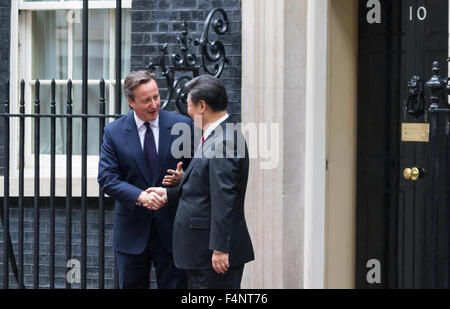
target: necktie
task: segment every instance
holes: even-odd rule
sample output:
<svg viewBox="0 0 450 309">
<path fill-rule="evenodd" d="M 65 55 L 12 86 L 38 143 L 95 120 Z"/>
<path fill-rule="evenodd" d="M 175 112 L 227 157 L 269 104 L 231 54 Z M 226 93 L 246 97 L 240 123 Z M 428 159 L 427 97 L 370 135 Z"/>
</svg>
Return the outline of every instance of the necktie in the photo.
<svg viewBox="0 0 450 309">
<path fill-rule="evenodd" d="M 146 128 L 146 130 L 144 142 L 144 154 L 150 169 L 150 173 L 153 177 L 156 172 L 157 158 L 158 156 L 156 148 L 155 139 L 152 130 L 150 126 L 150 123 L 146 122 L 145 124 Z"/>
<path fill-rule="evenodd" d="M 201 148 L 204 142 L 204 136 L 202 136 L 200 142 L 200 143 L 197 149 Z"/>
</svg>

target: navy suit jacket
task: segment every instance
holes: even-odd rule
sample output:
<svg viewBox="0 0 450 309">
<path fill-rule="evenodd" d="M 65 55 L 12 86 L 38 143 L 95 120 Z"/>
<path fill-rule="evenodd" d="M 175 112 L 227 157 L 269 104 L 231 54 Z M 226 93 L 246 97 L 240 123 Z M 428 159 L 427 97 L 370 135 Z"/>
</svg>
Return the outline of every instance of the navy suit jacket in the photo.
<svg viewBox="0 0 450 309">
<path fill-rule="evenodd" d="M 187 117 L 161 110 L 159 114 L 159 141 L 157 171 L 152 179 L 139 137 L 133 111 L 105 127 L 99 162 L 98 181 L 104 193 L 115 199 L 115 206 L 113 240 L 114 249 L 120 252 L 128 254 L 141 254 L 148 244 L 153 215 L 155 220 L 157 230 L 161 241 L 166 250 L 172 253 L 173 216 L 169 215 L 167 206 L 157 211 L 151 211 L 141 206 L 136 205 L 138 198 L 142 191 L 150 187 L 162 186 L 162 181 L 168 169 L 176 169 L 178 162 L 182 161 L 184 170 L 189 164 L 190 158 L 175 159 L 171 153 L 171 145 L 180 135 L 171 135 L 171 129 L 175 123 L 185 123 L 192 127 L 192 121 Z"/>
</svg>

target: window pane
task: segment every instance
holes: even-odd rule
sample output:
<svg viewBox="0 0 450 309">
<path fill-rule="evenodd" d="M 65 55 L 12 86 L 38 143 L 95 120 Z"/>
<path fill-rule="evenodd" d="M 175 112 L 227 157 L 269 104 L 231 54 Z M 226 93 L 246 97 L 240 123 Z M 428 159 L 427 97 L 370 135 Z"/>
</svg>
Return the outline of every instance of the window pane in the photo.
<svg viewBox="0 0 450 309">
<path fill-rule="evenodd" d="M 121 70 L 122 74 L 122 80 L 130 73 L 131 63 L 131 9 L 122 9 L 122 66 Z M 127 114 L 130 110 L 129 105 L 124 95 L 124 93 L 122 90 L 122 99 L 121 114 Z"/>
<path fill-rule="evenodd" d="M 50 154 L 50 118 L 41 118 L 40 128 L 40 136 L 41 140 L 40 145 L 40 154 Z M 66 121 L 60 118 L 56 118 L 56 154 L 61 154 L 65 153 L 66 145 L 65 141 L 66 131 Z M 51 87 L 42 85 L 40 87 L 40 114 L 51 114 Z M 62 114 L 66 112 L 66 105 L 67 87 L 57 86 L 55 91 L 56 113 L 58 114 Z M 34 119 L 33 121 L 33 133 L 32 138 L 33 152 L 34 154 Z M 32 87 L 33 99 L 33 103 L 35 99 L 35 86 Z M 33 108 L 34 110 L 34 103 Z"/>
<path fill-rule="evenodd" d="M 51 1 L 56 2 L 60 2 L 61 0 L 24 0 L 24 2 L 53 2 Z M 67 2 L 72 1 L 76 1 L 80 2 L 83 0 L 63 0 L 63 1 Z M 91 1 L 116 1 L 114 0 L 88 0 Z"/>
<path fill-rule="evenodd" d="M 99 139 L 99 120 L 92 118 L 88 120 L 88 155 L 98 155 Z M 51 123 L 50 118 L 41 118 L 40 129 L 40 154 L 50 154 L 51 130 Z M 66 154 L 66 128 L 67 120 L 64 118 L 56 118 L 56 155 Z M 51 87 L 40 85 L 40 114 L 51 114 Z M 74 118 L 73 123 L 73 155 L 81 155 L 81 150 L 82 122 L 80 118 Z M 56 86 L 56 114 L 66 114 L 67 108 L 67 86 Z M 99 114 L 99 86 L 88 86 L 88 90 L 89 114 Z M 81 95 L 81 86 L 73 86 L 73 98 L 72 108 L 73 114 L 82 114 Z M 105 86 L 106 114 L 109 114 L 109 86 Z M 34 120 L 32 126 L 32 151 L 34 154 Z M 35 99 L 35 86 L 32 87 L 33 95 L 33 103 Z M 109 123 L 107 118 L 106 123 Z"/>
<path fill-rule="evenodd" d="M 115 74 L 110 71 L 110 38 L 111 32 L 115 36 L 115 28 L 111 29 L 110 18 L 110 9 L 106 10 L 93 10 L 89 11 L 88 58 L 88 79 L 110 79 L 110 73 Z M 131 14 L 131 10 L 127 9 L 122 9 L 122 80 L 130 71 L 131 47 Z M 82 23 L 74 24 L 74 79 L 82 79 Z M 115 59 L 113 59 L 113 65 L 115 65 Z"/>
<path fill-rule="evenodd" d="M 88 155 L 99 155 L 99 120 L 95 118 L 90 118 L 88 121 Z M 73 121 L 73 155 L 81 155 L 82 143 L 82 120 L 76 117 Z M 99 114 L 99 86 L 90 85 L 92 86 L 88 86 L 88 110 L 89 114 Z M 82 86 L 73 86 L 73 114 L 82 114 Z M 106 97 L 106 114 L 110 113 L 108 104 L 109 100 L 109 87 L 105 87 Z"/>
<path fill-rule="evenodd" d="M 68 26 L 66 16 L 66 11 L 59 11 L 37 11 L 33 12 L 33 48 L 32 52 L 33 62 L 33 79 L 68 79 L 67 71 L 68 65 Z"/>
<path fill-rule="evenodd" d="M 102 78 L 109 79 L 110 52 L 109 40 L 110 38 L 110 33 L 109 10 L 89 10 L 88 57 L 88 79 L 100 79 Z M 75 23 L 74 28 L 74 79 L 82 79 L 82 23 Z"/>
<path fill-rule="evenodd" d="M 124 79 L 130 73 L 131 51 L 131 9 L 122 9 L 122 69 L 121 67 L 122 73 L 122 78 Z"/>
<path fill-rule="evenodd" d="M 32 59 L 32 79 L 49 80 L 53 79 L 68 80 L 69 58 L 69 39 L 73 37 L 73 80 L 79 82 L 82 78 L 82 24 L 77 18 L 73 18 L 74 24 L 68 25 L 67 13 L 73 11 L 61 10 L 32 12 L 32 51 L 30 55 Z M 110 69 L 110 32 L 115 30 L 110 24 L 110 9 L 89 10 L 90 19 L 89 24 L 89 63 L 88 80 L 98 80 L 102 78 L 109 81 L 115 62 Z M 124 9 L 122 13 L 123 18 L 122 55 L 122 79 L 130 72 L 131 32 L 131 13 L 129 9 Z M 98 155 L 99 123 L 98 119 L 90 118 L 88 122 L 88 155 Z M 56 154 L 66 154 L 66 118 L 56 120 Z M 41 118 L 41 154 L 50 154 L 50 118 Z M 89 114 L 99 114 L 99 85 L 90 85 L 88 89 L 88 108 Z M 81 155 L 81 119 L 73 119 L 73 155 Z M 57 114 L 64 114 L 66 110 L 66 86 L 56 86 L 56 98 Z M 79 84 L 73 87 L 73 114 L 81 114 L 82 110 L 82 88 Z M 41 114 L 50 114 L 50 86 L 41 86 Z M 109 87 L 108 83 L 105 90 L 106 102 L 106 114 L 115 112 L 110 109 Z M 124 96 L 122 94 L 122 114 L 126 114 L 130 110 Z M 32 87 L 33 96 L 27 104 L 34 105 L 34 87 Z M 69 33 L 73 27 L 73 34 Z M 34 137 L 34 132 L 32 132 L 32 140 Z M 112 120 L 107 119 L 106 123 Z"/>
</svg>

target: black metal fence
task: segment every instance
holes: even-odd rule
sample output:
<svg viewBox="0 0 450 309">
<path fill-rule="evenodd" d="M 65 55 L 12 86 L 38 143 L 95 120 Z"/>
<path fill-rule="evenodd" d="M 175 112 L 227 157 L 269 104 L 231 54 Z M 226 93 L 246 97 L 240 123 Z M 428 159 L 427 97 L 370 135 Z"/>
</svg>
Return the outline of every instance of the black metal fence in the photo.
<svg viewBox="0 0 450 309">
<path fill-rule="evenodd" d="M 66 196 L 65 200 L 66 220 L 65 224 L 66 244 L 66 261 L 70 261 L 72 257 L 72 213 L 74 198 L 72 192 L 73 179 L 72 174 L 72 163 L 73 119 L 81 118 L 81 196 L 80 217 L 81 225 L 80 288 L 87 288 L 87 172 L 88 118 L 99 122 L 99 148 L 102 143 L 103 130 L 106 119 L 121 117 L 121 24 L 121 0 L 116 0 L 116 114 L 112 115 L 105 115 L 105 83 L 102 79 L 99 85 L 99 105 L 98 114 L 88 114 L 88 16 L 89 12 L 88 0 L 83 0 L 83 33 L 82 56 L 82 115 L 76 115 L 72 114 L 72 80 L 67 81 L 67 98 L 65 114 L 56 114 L 55 88 L 55 80 L 51 84 L 51 114 L 40 114 L 40 82 L 36 79 L 35 86 L 35 96 L 34 113 L 25 115 L 25 82 L 21 80 L 20 91 L 20 109 L 19 114 L 10 114 L 10 107 L 9 82 L 5 83 L 6 97 L 2 116 L 4 120 L 4 149 L 5 154 L 4 179 L 4 190 L 2 220 L 4 230 L 3 271 L 3 288 L 9 288 L 9 266 L 13 270 L 19 288 L 25 288 L 24 279 L 24 208 L 25 118 L 31 118 L 34 123 L 34 194 L 33 217 L 33 268 L 34 288 L 39 288 L 40 247 L 40 167 L 41 119 L 50 118 L 50 214 L 49 241 L 50 245 L 49 258 L 49 268 L 50 288 L 55 288 L 55 241 L 56 143 L 56 118 L 64 119 L 66 123 Z M 12 118 L 19 118 L 19 142 L 18 213 L 18 244 L 17 261 L 13 251 L 10 230 L 10 122 Z M 98 288 L 104 288 L 105 201 L 103 193 L 100 188 L 98 202 L 98 222 L 99 226 L 98 239 Z M 70 288 L 70 282 L 66 279 L 66 288 Z"/>
<path fill-rule="evenodd" d="M 41 86 L 38 79 L 34 85 L 34 112 L 27 114 L 25 110 L 25 80 L 20 83 L 19 114 L 10 114 L 10 82 L 5 83 L 6 95 L 4 109 L 0 116 L 4 121 L 4 183 L 3 207 L 1 214 L 3 229 L 3 288 L 10 288 L 10 270 L 12 270 L 19 288 L 25 288 L 24 272 L 25 204 L 25 151 L 26 119 L 30 117 L 34 133 L 32 137 L 34 152 L 34 190 L 32 218 L 33 287 L 37 289 L 41 287 L 40 280 L 40 218 L 43 201 L 40 192 L 41 177 L 40 172 L 41 120 L 50 120 L 50 183 L 48 240 L 49 282 L 48 287 L 55 288 L 56 269 L 60 268 L 55 259 L 56 245 L 56 232 L 57 218 L 65 221 L 65 263 L 73 259 L 73 210 L 74 203 L 72 174 L 74 119 L 81 119 L 81 198 L 76 198 L 80 203 L 80 232 L 81 236 L 79 258 L 80 288 L 87 288 L 87 264 L 88 233 L 87 206 L 88 200 L 87 189 L 88 121 L 98 121 L 99 133 L 99 150 L 102 143 L 103 132 L 107 119 L 116 119 L 121 117 L 121 35 L 121 0 L 116 0 L 116 56 L 115 113 L 106 115 L 105 103 L 105 80 L 100 80 L 99 87 L 98 113 L 88 113 L 88 0 L 83 0 L 82 95 L 82 114 L 72 114 L 72 80 L 67 81 L 66 113 L 57 114 L 55 94 L 56 90 L 55 79 L 51 83 L 51 102 L 41 102 Z M 189 51 L 188 44 L 193 41 L 187 37 L 187 26 L 178 38 L 181 47 L 181 55 L 175 54 L 171 56 L 173 65 L 167 63 L 167 45 L 162 47 L 162 56 L 159 63 L 150 63 L 147 69 L 154 70 L 159 67 L 167 81 L 169 90 L 166 102 L 161 104 L 164 109 L 170 101 L 174 102 L 179 112 L 184 112 L 185 96 L 183 92 L 183 84 L 199 73 L 201 68 L 207 74 L 220 76 L 227 62 L 224 45 L 219 41 L 209 41 L 208 36 L 211 27 L 218 36 L 226 33 L 229 25 L 227 14 L 221 9 L 213 9 L 206 20 L 202 38 L 193 42 L 202 50 L 202 67 L 197 64 L 197 57 Z M 18 181 L 17 208 L 18 216 L 17 254 L 14 253 L 10 229 L 11 225 L 10 162 L 11 119 L 18 119 L 18 172 Z M 65 123 L 65 160 L 66 166 L 65 177 L 66 181 L 65 214 L 64 219 L 55 215 L 57 199 L 61 204 L 61 199 L 56 197 L 56 123 L 57 119 Z M 99 188 L 98 197 L 98 232 L 97 237 L 98 249 L 97 278 L 98 282 L 97 287 L 101 289 L 105 288 L 105 196 Z M 50 114 L 40 113 L 42 104 L 50 104 Z M 65 288 L 71 288 L 71 282 L 65 279 Z M 117 289 L 117 276 L 114 268 L 114 282 Z M 64 265 L 64 276 L 69 269 L 70 265 Z M 215 14 L 220 16 L 213 20 Z"/>
<path fill-rule="evenodd" d="M 49 237 L 50 249 L 49 256 L 50 266 L 49 270 L 50 288 L 55 288 L 55 239 L 56 159 L 56 118 L 66 120 L 66 201 L 66 223 L 66 261 L 70 261 L 72 257 L 72 213 L 74 198 L 72 192 L 73 179 L 72 174 L 72 163 L 73 119 L 82 119 L 82 156 L 82 167 L 81 216 L 81 259 L 80 264 L 81 288 L 86 288 L 87 255 L 87 178 L 86 174 L 87 144 L 87 120 L 91 119 L 99 122 L 99 148 L 102 143 L 103 130 L 107 118 L 121 118 L 121 114 L 105 115 L 105 81 L 101 80 L 99 86 L 99 104 L 98 114 L 89 114 L 73 115 L 72 110 L 72 83 L 70 79 L 67 84 L 66 114 L 56 114 L 55 88 L 55 80 L 51 84 L 51 114 L 40 114 L 40 83 L 38 79 L 35 83 L 35 98 L 34 113 L 25 115 L 25 83 L 22 79 L 20 87 L 20 114 L 9 114 L 9 82 L 6 83 L 6 91 L 7 95 L 2 116 L 5 120 L 5 164 L 3 210 L 2 220 L 4 228 L 3 277 L 3 284 L 5 288 L 9 287 L 9 263 L 11 265 L 19 287 L 24 289 L 24 171 L 25 153 L 24 149 L 25 141 L 25 118 L 31 118 L 34 122 L 34 186 L 33 251 L 34 255 L 33 266 L 34 288 L 39 288 L 39 283 L 40 207 L 41 200 L 40 191 L 40 129 L 41 119 L 50 118 L 50 200 L 50 229 Z M 10 194 L 9 172 L 10 134 L 10 118 L 19 118 L 19 160 L 18 199 L 18 245 L 17 262 L 13 253 L 10 232 L 10 210 L 9 206 Z M 98 276 L 99 288 L 104 288 L 105 202 L 103 193 L 100 188 L 98 202 L 98 248 Z M 70 289 L 70 283 L 66 280 L 66 287 Z"/>
</svg>

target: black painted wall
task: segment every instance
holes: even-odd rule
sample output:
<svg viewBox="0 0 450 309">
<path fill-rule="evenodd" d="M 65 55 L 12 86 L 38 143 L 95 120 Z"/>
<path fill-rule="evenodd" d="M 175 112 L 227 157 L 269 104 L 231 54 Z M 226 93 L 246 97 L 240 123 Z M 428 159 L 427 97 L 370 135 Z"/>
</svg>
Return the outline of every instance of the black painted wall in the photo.
<svg viewBox="0 0 450 309">
<path fill-rule="evenodd" d="M 87 198 L 87 288 L 98 288 L 99 225 L 98 198 Z M 55 288 L 64 289 L 66 285 L 66 275 L 69 270 L 66 266 L 66 221 L 65 198 L 57 198 L 55 202 L 56 207 L 55 216 Z M 41 198 L 39 206 L 40 210 L 39 243 L 39 288 L 48 288 L 50 284 L 50 214 L 50 203 L 49 198 Z M 34 289 L 34 222 L 33 197 L 24 198 L 24 282 L 27 289 Z M 105 278 L 105 289 L 114 289 L 114 251 L 112 246 L 113 232 L 113 203 L 112 199 L 106 199 L 104 245 L 105 266 L 104 270 Z M 75 198 L 71 215 L 72 221 L 72 258 L 81 261 L 81 238 L 80 199 Z M 19 235 L 19 212 L 17 198 L 10 198 L 10 235 L 17 264 L 19 251 L 18 243 Z M 0 232 L 0 283 L 3 282 L 3 260 L 4 240 L 3 225 L 1 225 Z M 18 288 L 10 263 L 9 272 L 9 289 Z M 74 283 L 70 286 L 75 289 L 80 288 L 80 283 Z M 155 285 L 154 273 L 152 275 L 152 284 Z M 0 206 L 3 206 L 3 201 L 0 201 Z M 1 283 L 0 288 L 4 288 Z"/>
<path fill-rule="evenodd" d="M 227 33 L 219 37 L 226 49 L 226 55 L 230 62 L 226 67 L 221 77 L 227 88 L 230 104 L 228 111 L 235 121 L 241 121 L 241 0 L 134 0 L 132 5 L 131 70 L 143 69 L 160 54 L 159 48 L 163 43 L 168 43 L 168 54 L 180 53 L 177 37 L 181 31 L 183 19 L 188 23 L 188 36 L 194 40 L 200 38 L 202 34 L 205 20 L 211 10 L 215 8 L 222 8 L 227 12 L 230 22 L 230 27 Z M 165 97 L 166 82 L 158 68 L 156 72 L 163 99 Z M 199 49 L 191 44 L 190 51 L 196 53 L 198 63 L 202 64 Z"/>
</svg>

